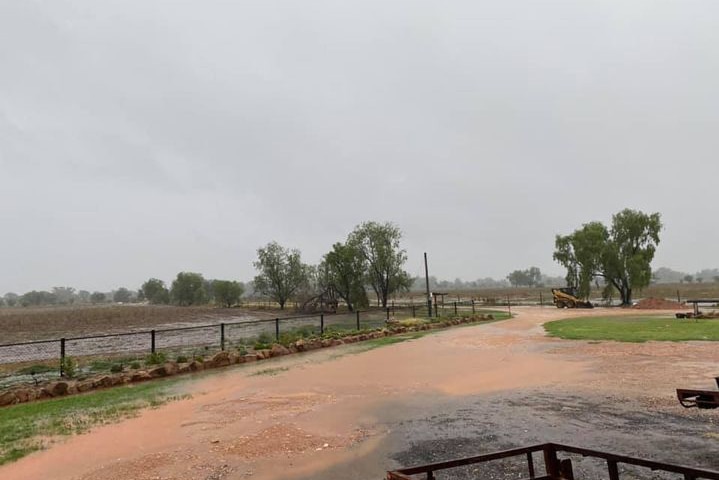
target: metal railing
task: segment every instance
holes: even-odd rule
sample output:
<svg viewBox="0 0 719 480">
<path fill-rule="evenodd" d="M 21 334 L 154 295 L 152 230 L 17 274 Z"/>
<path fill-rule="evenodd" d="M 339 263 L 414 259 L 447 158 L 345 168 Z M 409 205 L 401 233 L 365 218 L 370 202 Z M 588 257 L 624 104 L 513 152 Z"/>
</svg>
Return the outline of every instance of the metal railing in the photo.
<svg viewBox="0 0 719 480">
<path fill-rule="evenodd" d="M 710 470 L 643 459 L 566 445 L 551 443 L 547 443 L 470 457 L 413 467 L 405 468 L 387 472 L 386 480 L 414 480 L 417 475 L 423 475 L 428 480 L 436 480 L 436 473 L 440 471 L 448 471 L 444 478 L 451 479 L 451 469 L 503 459 L 522 456 L 526 457 L 528 478 L 532 480 L 575 480 L 571 458 L 560 459 L 557 454 L 561 452 L 604 460 L 609 480 L 619 480 L 620 476 L 619 464 L 623 464 L 646 468 L 652 471 L 660 471 L 682 475 L 684 480 L 708 479 L 713 480 L 719 480 L 719 472 Z M 536 476 L 533 453 L 542 452 L 544 463 L 544 475 Z"/>
</svg>

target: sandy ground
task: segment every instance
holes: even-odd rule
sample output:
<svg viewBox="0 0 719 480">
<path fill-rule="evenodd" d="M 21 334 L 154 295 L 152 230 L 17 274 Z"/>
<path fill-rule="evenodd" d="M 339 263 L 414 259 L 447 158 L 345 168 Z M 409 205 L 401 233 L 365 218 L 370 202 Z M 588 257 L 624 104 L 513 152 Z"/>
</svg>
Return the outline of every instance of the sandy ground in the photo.
<svg viewBox="0 0 719 480">
<path fill-rule="evenodd" d="M 719 469 L 719 411 L 686 411 L 677 405 L 673 390 L 678 386 L 712 387 L 712 377 L 719 374 L 719 349 L 711 342 L 625 344 L 613 342 L 564 341 L 545 337 L 541 323 L 558 318 L 601 314 L 624 315 L 638 312 L 617 310 L 561 311 L 551 308 L 528 307 L 516 309 L 517 318 L 480 326 L 455 328 L 391 346 L 365 351 L 360 343 L 241 366 L 198 376 L 181 385 L 193 397 L 144 412 L 138 417 L 71 438 L 0 469 L 1 479 L 223 479 L 336 478 L 359 479 L 382 478 L 386 469 L 465 456 L 523 444 L 555 441 Z M 591 464 L 579 469 L 592 474 Z"/>
</svg>

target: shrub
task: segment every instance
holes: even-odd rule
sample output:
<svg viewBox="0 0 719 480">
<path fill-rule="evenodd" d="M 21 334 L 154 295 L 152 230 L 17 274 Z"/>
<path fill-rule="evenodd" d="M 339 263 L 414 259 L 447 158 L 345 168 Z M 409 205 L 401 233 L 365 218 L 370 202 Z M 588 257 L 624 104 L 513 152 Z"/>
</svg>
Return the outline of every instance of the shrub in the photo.
<svg viewBox="0 0 719 480">
<path fill-rule="evenodd" d="M 178 357 L 177 355 L 176 362 L 179 363 L 186 363 L 188 362 L 188 358 L 187 357 L 183 355 L 179 355 Z"/>
<path fill-rule="evenodd" d="M 134 362 L 130 363 L 130 368 L 135 370 L 140 369 L 141 365 L 140 362 L 136 361 L 132 361 Z"/>
<path fill-rule="evenodd" d="M 237 348 L 239 355 L 246 355 L 247 353 L 247 348 L 243 345 L 239 345 Z"/>
<path fill-rule="evenodd" d="M 73 358 L 68 356 L 61 361 L 61 365 L 64 376 L 68 378 L 74 378 L 77 373 L 77 362 Z"/>
<path fill-rule="evenodd" d="M 145 364 L 148 365 L 155 365 L 163 363 L 165 363 L 166 359 L 166 355 L 164 353 L 160 352 L 154 352 L 150 354 L 145 358 Z"/>
<path fill-rule="evenodd" d="M 123 365 L 121 364 L 113 364 L 110 368 L 110 372 L 113 373 L 118 373 L 123 371 Z"/>
</svg>

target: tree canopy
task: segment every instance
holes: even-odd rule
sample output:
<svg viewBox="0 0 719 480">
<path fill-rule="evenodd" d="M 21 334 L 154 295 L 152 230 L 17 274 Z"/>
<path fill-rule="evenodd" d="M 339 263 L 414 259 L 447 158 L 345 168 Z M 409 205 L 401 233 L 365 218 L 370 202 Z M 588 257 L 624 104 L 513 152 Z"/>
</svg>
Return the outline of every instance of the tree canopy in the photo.
<svg viewBox="0 0 719 480">
<path fill-rule="evenodd" d="M 507 277 L 511 285 L 515 287 L 522 286 L 534 287 L 540 285 L 542 275 L 539 268 L 534 266 L 524 270 L 516 270 L 510 273 Z"/>
<path fill-rule="evenodd" d="M 141 286 L 140 291 L 143 297 L 152 304 L 168 304 L 170 301 L 170 293 L 163 281 L 152 277 Z"/>
<path fill-rule="evenodd" d="M 172 284 L 170 292 L 170 296 L 175 304 L 182 306 L 188 306 L 202 304 L 206 303 L 207 295 L 204 287 L 205 281 L 202 275 L 198 273 L 188 272 L 179 272 Z"/>
<path fill-rule="evenodd" d="M 212 288 L 215 301 L 216 302 L 221 305 L 228 308 L 239 303 L 241 297 L 244 291 L 244 287 L 241 283 L 236 281 L 214 280 L 212 283 Z"/>
<path fill-rule="evenodd" d="M 590 222 L 566 236 L 557 235 L 555 241 L 555 250 L 553 258 L 567 269 L 566 279 L 569 286 L 577 287 L 581 296 L 588 296 L 592 281 L 599 278 L 604 280 L 607 289 L 615 289 L 619 292 L 623 306 L 631 304 L 632 290 L 648 286 L 652 277 L 651 264 L 659 242 L 659 233 L 662 227 L 659 213 L 648 214 L 630 209 L 626 209 L 612 216 L 612 226 L 608 228 L 600 222 Z"/>
<path fill-rule="evenodd" d="M 360 224 L 350 234 L 347 241 L 347 245 L 356 250 L 366 265 L 366 282 L 371 286 L 375 293 L 378 301 L 383 307 L 387 306 L 388 297 L 395 293 L 408 290 L 412 284 L 412 277 L 402 268 L 407 259 L 406 251 L 399 246 L 402 235 L 400 228 L 389 222 L 382 224 L 370 221 Z"/>
<path fill-rule="evenodd" d="M 258 249 L 258 259 L 253 263 L 259 273 L 254 279 L 255 290 L 273 299 L 279 303 L 282 310 L 286 303 L 297 291 L 308 283 L 310 270 L 308 266 L 302 263 L 300 251 L 295 249 L 291 250 L 283 247 L 276 242 L 270 242 L 264 247 Z"/>
<path fill-rule="evenodd" d="M 335 243 L 331 251 L 324 255 L 322 264 L 318 267 L 327 288 L 332 288 L 337 295 L 345 301 L 349 310 L 365 307 L 369 304 L 365 288 L 366 270 L 366 262 L 358 249 L 354 245 Z"/>
</svg>

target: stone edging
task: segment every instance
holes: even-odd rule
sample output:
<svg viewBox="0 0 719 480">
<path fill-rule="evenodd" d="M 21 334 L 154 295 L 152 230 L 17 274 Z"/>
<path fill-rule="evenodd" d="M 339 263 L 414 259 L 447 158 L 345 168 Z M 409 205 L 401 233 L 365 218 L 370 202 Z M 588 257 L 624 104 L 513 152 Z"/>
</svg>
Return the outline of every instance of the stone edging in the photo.
<svg viewBox="0 0 719 480">
<path fill-rule="evenodd" d="M 366 333 L 350 335 L 341 338 L 304 340 L 300 339 L 292 343 L 287 347 L 274 343 L 270 349 L 258 350 L 243 355 L 229 351 L 221 351 L 204 361 L 194 360 L 188 363 L 169 362 L 147 369 L 108 374 L 81 380 L 59 380 L 36 386 L 14 387 L 0 394 L 0 407 L 16 404 L 76 394 L 98 389 L 139 382 L 191 372 L 195 372 L 232 365 L 259 361 L 270 358 L 335 346 L 354 343 L 411 332 L 439 329 L 457 325 L 495 319 L 492 315 L 477 314 L 469 317 L 456 317 L 433 323 L 427 323 L 414 326 L 403 326 L 399 324 L 391 324 L 384 328 Z"/>
</svg>

